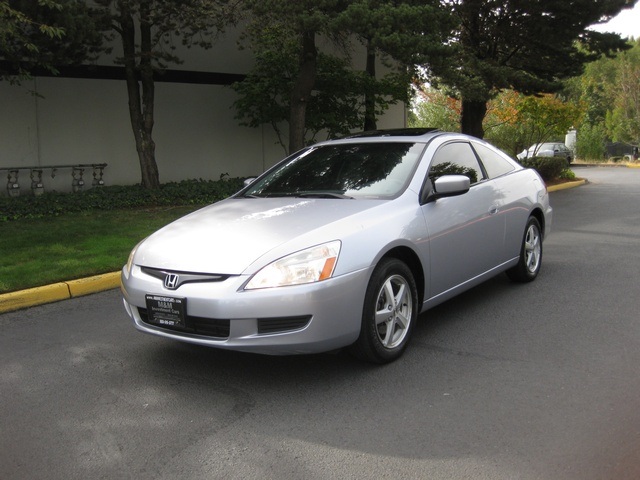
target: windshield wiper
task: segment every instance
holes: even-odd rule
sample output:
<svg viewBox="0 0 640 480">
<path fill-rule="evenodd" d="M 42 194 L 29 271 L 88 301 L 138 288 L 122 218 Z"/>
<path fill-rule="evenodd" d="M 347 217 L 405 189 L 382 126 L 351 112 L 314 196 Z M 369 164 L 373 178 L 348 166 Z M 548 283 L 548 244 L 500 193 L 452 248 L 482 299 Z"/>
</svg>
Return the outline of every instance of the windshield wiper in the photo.
<svg viewBox="0 0 640 480">
<path fill-rule="evenodd" d="M 245 194 L 241 196 L 244 198 L 260 199 L 267 198 L 276 198 L 294 196 L 294 194 L 274 193 L 269 193 L 265 194 Z"/>
<path fill-rule="evenodd" d="M 349 196 L 342 194 L 331 192 L 302 192 L 294 195 L 298 197 L 313 198 L 321 198 L 342 199 L 354 199 L 354 197 Z"/>
<path fill-rule="evenodd" d="M 270 198 L 289 197 L 312 198 L 346 199 L 354 199 L 354 197 L 349 196 L 342 194 L 334 192 L 325 192 L 320 191 L 316 192 L 294 192 L 286 193 L 282 192 L 262 194 L 258 195 L 254 194 L 245 194 L 241 196 L 244 198 Z"/>
</svg>

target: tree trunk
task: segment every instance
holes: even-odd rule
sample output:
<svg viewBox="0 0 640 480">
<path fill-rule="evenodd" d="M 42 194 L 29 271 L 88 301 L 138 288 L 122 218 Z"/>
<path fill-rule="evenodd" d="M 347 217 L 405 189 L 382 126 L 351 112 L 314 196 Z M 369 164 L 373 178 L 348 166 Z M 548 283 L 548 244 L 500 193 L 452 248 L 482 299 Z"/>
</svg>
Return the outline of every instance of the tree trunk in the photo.
<svg viewBox="0 0 640 480">
<path fill-rule="evenodd" d="M 289 141 L 289 154 L 299 150 L 305 146 L 306 110 L 309 101 L 316 81 L 317 59 L 317 51 L 315 43 L 315 32 L 311 31 L 305 31 L 302 36 L 302 46 L 300 58 L 300 67 L 298 76 L 292 90 L 290 102 Z"/>
<path fill-rule="evenodd" d="M 373 92 L 373 84 L 375 83 L 376 73 L 376 52 L 369 39 L 367 42 L 366 72 L 369 77 L 370 82 L 367 83 L 367 87 L 365 93 L 365 102 L 364 131 L 377 130 L 377 125 L 375 107 L 375 95 Z"/>
<path fill-rule="evenodd" d="M 474 136 L 481 139 L 484 137 L 483 121 L 487 111 L 487 104 L 483 101 L 477 101 L 465 100 L 463 97 L 462 101 L 461 122 L 461 131 L 466 134 Z"/>
<path fill-rule="evenodd" d="M 151 63 L 151 26 L 148 20 L 148 3 L 142 2 L 140 7 L 141 25 L 140 82 L 138 78 L 138 69 L 136 61 L 135 25 L 131 11 L 123 1 L 120 6 L 120 13 L 121 35 L 123 43 L 124 61 L 130 118 L 135 140 L 141 171 L 141 185 L 148 189 L 156 189 L 160 186 L 158 169 L 155 157 L 155 144 L 152 137 L 152 133 L 154 122 L 154 90 L 153 69 Z"/>
</svg>

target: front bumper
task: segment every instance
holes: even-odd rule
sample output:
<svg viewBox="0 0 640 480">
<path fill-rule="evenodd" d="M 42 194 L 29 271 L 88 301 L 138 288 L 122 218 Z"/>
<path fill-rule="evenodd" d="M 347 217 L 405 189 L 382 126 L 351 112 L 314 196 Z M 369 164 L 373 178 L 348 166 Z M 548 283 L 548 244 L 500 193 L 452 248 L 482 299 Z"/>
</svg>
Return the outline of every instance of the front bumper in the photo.
<svg viewBox="0 0 640 480">
<path fill-rule="evenodd" d="M 370 272 L 366 269 L 312 284 L 248 291 L 240 289 L 248 278 L 244 276 L 231 277 L 223 281 L 184 284 L 175 290 L 166 290 L 160 280 L 144 273 L 135 265 L 127 278 L 124 268 L 121 276 L 124 307 L 138 330 L 163 337 L 206 346 L 257 353 L 277 355 L 316 353 L 340 348 L 351 344 L 358 338 L 360 331 L 363 303 Z M 146 294 L 187 298 L 187 316 L 197 322 L 209 323 L 209 319 L 222 327 L 206 328 L 184 331 L 163 327 L 146 322 Z"/>
</svg>

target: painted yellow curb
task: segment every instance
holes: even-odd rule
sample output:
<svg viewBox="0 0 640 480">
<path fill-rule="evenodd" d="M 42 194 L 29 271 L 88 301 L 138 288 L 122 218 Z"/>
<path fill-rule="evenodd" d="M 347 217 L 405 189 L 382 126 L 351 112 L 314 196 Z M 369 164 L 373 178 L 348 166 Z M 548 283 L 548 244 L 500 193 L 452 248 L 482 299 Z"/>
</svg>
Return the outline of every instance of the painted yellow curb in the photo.
<svg viewBox="0 0 640 480">
<path fill-rule="evenodd" d="M 0 313 L 2 313 L 38 305 L 62 300 L 70 298 L 69 288 L 66 283 L 57 283 L 54 284 L 0 295 Z"/>
<path fill-rule="evenodd" d="M 550 186 L 546 189 L 550 192 L 554 192 L 556 191 L 568 189 L 580 186 L 586 184 L 587 181 L 585 179 L 581 179 L 576 181 L 564 183 L 562 184 Z"/>
<path fill-rule="evenodd" d="M 120 272 L 113 272 L 86 278 L 66 282 L 69 287 L 70 297 L 76 297 L 119 287 L 120 283 Z"/>
<path fill-rule="evenodd" d="M 0 295 L 0 313 L 3 313 L 34 306 L 58 301 L 120 287 L 120 272 L 114 272 L 86 278 L 58 283 Z"/>
</svg>

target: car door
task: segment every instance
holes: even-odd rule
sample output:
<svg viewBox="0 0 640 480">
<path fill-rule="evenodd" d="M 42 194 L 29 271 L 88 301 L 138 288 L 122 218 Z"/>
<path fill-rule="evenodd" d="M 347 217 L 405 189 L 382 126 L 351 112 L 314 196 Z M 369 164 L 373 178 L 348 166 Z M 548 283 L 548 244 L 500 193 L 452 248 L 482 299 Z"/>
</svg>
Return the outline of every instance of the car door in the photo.
<svg viewBox="0 0 640 480">
<path fill-rule="evenodd" d="M 502 264 L 505 232 L 505 222 L 501 210 L 500 192 L 495 188 L 495 182 L 488 179 L 469 143 L 458 141 L 445 144 L 435 152 L 429 169 L 427 186 L 439 176 L 447 174 L 463 174 L 469 176 L 471 183 L 469 191 L 461 195 L 443 198 L 428 202 L 421 206 L 429 235 L 425 255 L 429 262 L 430 268 L 429 297 L 438 296 Z"/>
</svg>

